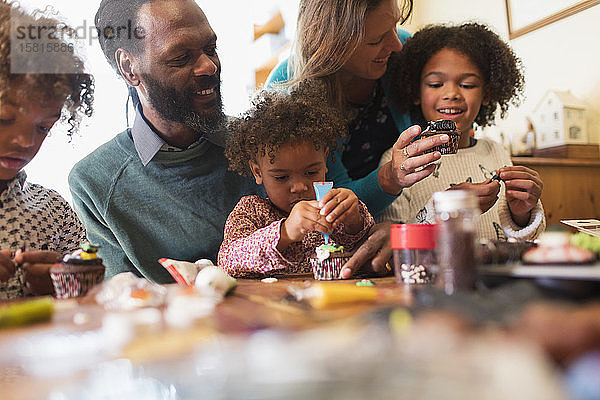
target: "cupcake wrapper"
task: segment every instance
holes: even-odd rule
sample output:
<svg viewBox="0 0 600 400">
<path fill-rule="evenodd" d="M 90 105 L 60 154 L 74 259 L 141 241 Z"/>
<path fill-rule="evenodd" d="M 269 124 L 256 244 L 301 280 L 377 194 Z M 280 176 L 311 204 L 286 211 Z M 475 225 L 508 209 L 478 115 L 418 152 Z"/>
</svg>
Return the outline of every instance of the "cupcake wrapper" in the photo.
<svg viewBox="0 0 600 400">
<path fill-rule="evenodd" d="M 455 154 L 458 149 L 460 134 L 452 134 L 448 132 L 444 132 L 440 131 L 441 132 L 431 132 L 427 134 L 423 134 L 422 137 L 427 137 L 435 135 L 444 133 L 448 134 L 450 139 L 448 143 L 438 146 L 432 148 L 424 151 L 423 153 L 430 153 L 438 151 L 443 155 L 448 154 Z"/>
<path fill-rule="evenodd" d="M 345 257 L 335 257 L 333 258 L 329 258 L 321 262 L 315 258 L 311 258 L 310 262 L 312 266 L 315 280 L 329 280 L 340 279 L 340 274 L 343 266 L 349 258 Z"/>
<path fill-rule="evenodd" d="M 49 272 L 54 286 L 56 298 L 62 299 L 83 296 L 87 293 L 89 289 L 98 284 L 103 280 L 104 273 L 104 269 L 100 270 L 80 272 Z"/>
</svg>

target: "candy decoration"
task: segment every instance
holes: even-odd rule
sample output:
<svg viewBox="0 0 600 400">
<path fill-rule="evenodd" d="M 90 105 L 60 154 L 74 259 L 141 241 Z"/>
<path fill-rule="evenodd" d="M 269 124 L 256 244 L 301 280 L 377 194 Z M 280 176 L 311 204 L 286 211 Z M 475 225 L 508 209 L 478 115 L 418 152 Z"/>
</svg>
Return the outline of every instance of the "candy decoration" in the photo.
<svg viewBox="0 0 600 400">
<path fill-rule="evenodd" d="M 102 282 L 104 276 L 105 268 L 102 264 L 102 259 L 97 257 L 97 251 L 99 247 L 88 243 L 81 243 L 81 248 L 74 252 L 63 257 L 62 261 L 52 266 L 49 272 L 54 288 L 56 297 L 61 299 L 84 296 L 90 288 Z"/>
</svg>

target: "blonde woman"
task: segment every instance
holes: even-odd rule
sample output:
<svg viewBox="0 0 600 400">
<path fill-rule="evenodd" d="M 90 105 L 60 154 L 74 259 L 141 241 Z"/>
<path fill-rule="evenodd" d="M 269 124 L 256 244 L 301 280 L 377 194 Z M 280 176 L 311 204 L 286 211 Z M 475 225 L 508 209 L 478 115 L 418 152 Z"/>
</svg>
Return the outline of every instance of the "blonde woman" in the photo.
<svg viewBox="0 0 600 400">
<path fill-rule="evenodd" d="M 412 10 L 412 0 L 301 0 L 300 4 L 296 36 L 291 57 L 278 65 L 268 78 L 267 85 L 289 84 L 308 79 L 315 79 L 323 82 L 330 102 L 344 112 L 349 119 L 348 134 L 344 140 L 342 152 L 335 152 L 335 159 L 329 159 L 327 179 L 334 181 L 336 186 L 351 188 L 375 216 L 392 203 L 402 190 L 425 178 L 433 172 L 432 162 L 437 161 L 441 156 L 439 152 L 422 154 L 423 151 L 448 140 L 446 135 L 410 142 L 421 132 L 418 126 L 411 127 L 410 118 L 398 112 L 388 104 L 388 86 L 386 78 L 387 61 L 392 52 L 400 51 L 409 34 L 396 28 L 397 24 L 405 22 Z M 391 161 L 379 167 L 378 163 L 384 151 L 391 147 L 394 149 Z"/>
</svg>

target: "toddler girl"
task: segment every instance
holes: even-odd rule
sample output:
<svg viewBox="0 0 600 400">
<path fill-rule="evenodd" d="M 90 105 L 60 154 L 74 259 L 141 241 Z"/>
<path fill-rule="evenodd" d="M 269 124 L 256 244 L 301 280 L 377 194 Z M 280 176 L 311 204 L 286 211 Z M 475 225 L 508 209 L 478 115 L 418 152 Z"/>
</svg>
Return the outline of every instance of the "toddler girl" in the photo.
<svg viewBox="0 0 600 400">
<path fill-rule="evenodd" d="M 84 72 L 83 63 L 73 52 L 73 47 L 69 46 L 59 34 L 75 33 L 57 21 L 38 12 L 33 16 L 26 13 L 16 5 L 4 0 L 0 0 L 0 57 L 3 61 L 0 66 L 0 225 L 0 299 L 14 298 L 28 294 L 45 294 L 53 292 L 48 270 L 61 254 L 77 249 L 79 244 L 85 240 L 85 230 L 70 206 L 57 192 L 26 181 L 26 174 L 22 169 L 33 159 L 53 125 L 61 118 L 70 124 L 69 135 L 77 128 L 81 114 L 92 115 L 93 85 L 92 77 Z M 54 27 L 58 29 L 54 35 L 36 35 L 34 41 L 36 52 L 24 52 L 19 39 L 18 28 L 31 26 L 48 28 Z"/>
<path fill-rule="evenodd" d="M 374 222 L 366 207 L 350 189 L 330 189 L 320 201 L 316 201 L 312 182 L 325 180 L 327 154 L 336 148 L 338 136 L 345 132 L 345 125 L 338 112 L 324 100 L 321 89 L 307 83 L 296 87 L 289 93 L 281 89 L 262 91 L 254 101 L 251 109 L 228 126 L 232 134 L 225 153 L 230 161 L 230 168 L 242 174 L 252 173 L 257 184 L 264 186 L 268 197 L 248 196 L 242 198 L 228 217 L 217 263 L 233 276 L 263 276 L 275 273 L 309 273 L 311 269 L 308 259 L 318 245 L 325 243 L 321 233 L 331 233 L 330 240 L 349 250 L 356 246 Z"/>
<path fill-rule="evenodd" d="M 476 23 L 468 23 L 459 26 L 433 25 L 425 27 L 409 39 L 401 52 L 394 53 L 390 70 L 395 87 L 395 100 L 402 111 L 410 112 L 413 121 L 422 124 L 440 119 L 453 120 L 462 133 L 457 154 L 442 155 L 430 177 L 406 189 L 378 218 L 398 222 L 432 222 L 433 216 L 430 198 L 434 192 L 451 188 L 469 190 L 477 194 L 482 213 L 477 233 L 478 238 L 504 239 L 508 236 L 521 239 L 533 239 L 545 229 L 545 219 L 540 199 L 543 185 L 539 173 L 524 166 L 512 166 L 510 156 L 500 144 L 488 139 L 473 139 L 473 122 L 483 127 L 494 123 L 497 109 L 503 118 L 510 103 L 517 103 L 522 95 L 524 82 L 520 62 L 509 46 L 487 27 Z M 391 149 L 382 156 L 381 164 L 391 160 Z M 402 167 L 410 170 L 408 163 Z M 500 182 L 506 187 L 502 191 Z"/>
</svg>

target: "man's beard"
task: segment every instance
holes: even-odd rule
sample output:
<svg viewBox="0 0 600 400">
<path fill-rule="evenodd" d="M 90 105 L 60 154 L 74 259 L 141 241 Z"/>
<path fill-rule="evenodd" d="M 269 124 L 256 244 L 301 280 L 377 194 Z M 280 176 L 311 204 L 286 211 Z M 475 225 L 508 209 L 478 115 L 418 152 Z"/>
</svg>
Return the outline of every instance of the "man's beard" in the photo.
<svg viewBox="0 0 600 400">
<path fill-rule="evenodd" d="M 209 134 L 223 129 L 226 119 L 224 114 L 220 90 L 220 82 L 218 77 L 214 76 L 205 79 L 199 84 L 190 87 L 182 92 L 178 92 L 173 88 L 163 86 L 160 82 L 147 75 L 142 75 L 146 85 L 147 93 L 150 103 L 160 117 L 165 120 L 180 123 L 190 128 L 198 133 Z M 195 94 L 208 87 L 214 87 L 216 92 L 216 99 L 210 110 L 199 112 L 193 108 Z"/>
</svg>

